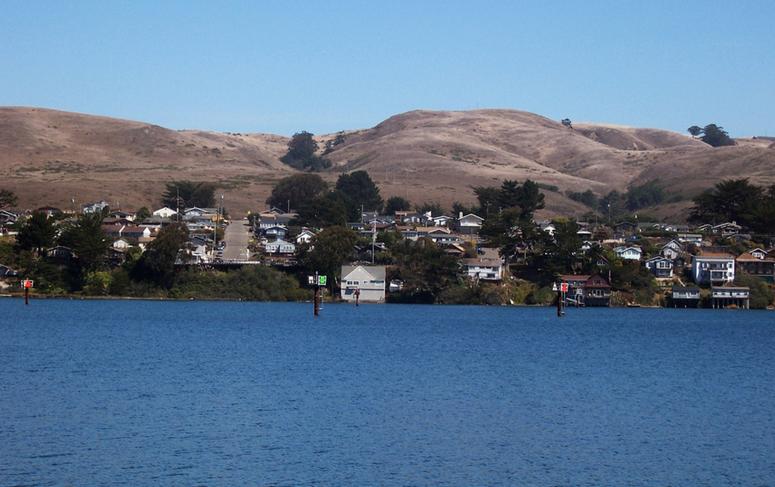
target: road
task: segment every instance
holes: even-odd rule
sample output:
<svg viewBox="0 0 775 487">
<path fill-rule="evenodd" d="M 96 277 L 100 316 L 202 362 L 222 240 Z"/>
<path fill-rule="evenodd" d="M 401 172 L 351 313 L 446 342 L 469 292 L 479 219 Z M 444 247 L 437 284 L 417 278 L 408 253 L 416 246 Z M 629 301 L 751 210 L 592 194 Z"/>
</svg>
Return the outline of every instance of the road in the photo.
<svg viewBox="0 0 775 487">
<path fill-rule="evenodd" d="M 224 235 L 224 240 L 226 244 L 223 254 L 223 260 L 247 260 L 249 257 L 248 250 L 248 246 L 250 234 L 250 227 L 247 219 L 233 221 L 226 227 Z"/>
</svg>

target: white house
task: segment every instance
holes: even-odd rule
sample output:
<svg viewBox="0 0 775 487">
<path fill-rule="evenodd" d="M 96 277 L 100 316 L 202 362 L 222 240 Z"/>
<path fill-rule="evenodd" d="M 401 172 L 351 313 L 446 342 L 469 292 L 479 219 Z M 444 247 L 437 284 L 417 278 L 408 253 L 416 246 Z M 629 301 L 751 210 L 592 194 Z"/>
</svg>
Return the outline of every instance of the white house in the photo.
<svg viewBox="0 0 775 487">
<path fill-rule="evenodd" d="M 164 207 L 159 209 L 158 209 L 153 212 L 152 215 L 155 216 L 162 218 L 170 218 L 178 213 L 177 212 L 177 211 L 168 207 Z"/>
<path fill-rule="evenodd" d="M 642 255 L 642 251 L 639 247 L 635 246 L 620 246 L 613 249 L 617 256 L 624 260 L 634 260 L 639 261 Z"/>
<path fill-rule="evenodd" d="M 500 281 L 503 276 L 503 263 L 497 249 L 484 248 L 479 250 L 479 255 L 474 258 L 462 259 L 463 270 L 466 275 L 473 279 L 492 281 Z"/>
<path fill-rule="evenodd" d="M 103 200 L 102 201 L 85 204 L 82 208 L 82 212 L 85 214 L 89 214 L 98 213 L 109 206 L 109 204 Z"/>
<path fill-rule="evenodd" d="M 470 214 L 464 215 L 460 211 L 459 217 L 457 223 L 460 233 L 467 234 L 477 234 L 481 228 L 484 221 L 484 219 L 474 214 Z"/>
<path fill-rule="evenodd" d="M 386 273 L 385 266 L 380 266 L 346 265 L 341 267 L 341 298 L 346 301 L 354 302 L 359 293 L 359 302 L 369 302 L 380 303 L 385 301 L 385 283 Z"/>
<path fill-rule="evenodd" d="M 120 250 L 126 250 L 130 248 L 131 246 L 128 241 L 122 238 L 120 238 L 115 241 L 114 241 L 112 245 L 113 249 Z"/>
<path fill-rule="evenodd" d="M 725 253 L 704 252 L 699 255 L 693 256 L 691 270 L 693 279 L 695 283 L 700 284 L 721 285 L 733 282 L 735 277 L 735 259 L 732 255 Z"/>
<path fill-rule="evenodd" d="M 680 243 L 686 243 L 696 245 L 701 247 L 703 239 L 703 234 L 693 233 L 678 233 L 677 238 Z"/>
<path fill-rule="evenodd" d="M 432 221 L 434 226 L 443 227 L 450 225 L 450 223 L 454 221 L 454 218 L 449 216 L 443 215 L 439 215 L 441 216 L 436 216 L 431 218 Z"/>
<path fill-rule="evenodd" d="M 282 239 L 278 239 L 274 241 L 269 242 L 264 245 L 265 252 L 268 254 L 281 254 L 285 255 L 294 254 L 296 250 L 296 246 L 294 243 L 286 241 Z"/>
<path fill-rule="evenodd" d="M 315 233 L 305 227 L 296 237 L 296 245 L 305 244 L 309 244 L 315 236 Z"/>
</svg>

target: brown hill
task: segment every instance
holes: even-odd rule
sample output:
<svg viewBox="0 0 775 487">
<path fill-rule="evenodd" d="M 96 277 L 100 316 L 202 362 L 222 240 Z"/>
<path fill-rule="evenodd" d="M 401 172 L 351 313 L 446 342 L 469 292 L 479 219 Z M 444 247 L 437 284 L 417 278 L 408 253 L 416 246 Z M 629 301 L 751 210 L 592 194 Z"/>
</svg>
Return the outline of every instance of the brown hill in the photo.
<svg viewBox="0 0 775 487">
<path fill-rule="evenodd" d="M 672 196 L 689 197 L 725 178 L 745 176 L 760 184 L 775 184 L 775 150 L 769 140 L 741 139 L 737 146 L 714 149 L 697 140 L 673 132 L 594 124 L 575 124 L 573 130 L 543 116 L 512 110 L 478 110 L 461 112 L 414 111 L 391 117 L 373 128 L 342 133 L 345 139 L 327 154 L 335 166 L 323 176 L 333 181 L 340 172 L 365 168 L 378 183 L 384 196 L 401 195 L 415 202 L 438 201 L 446 205 L 456 200 L 467 202 L 473 200 L 471 186 L 499 184 L 502 179 L 532 179 L 560 191 L 547 191 L 548 213 L 581 214 L 588 209 L 563 196 L 564 190 L 605 192 L 654 179 L 663 180 Z M 119 201 L 123 206 L 156 205 L 165 182 L 174 179 L 211 180 L 221 185 L 229 209 L 237 213 L 261 207 L 274 181 L 294 171 L 279 161 L 289 139 L 267 134 L 233 134 L 197 131 L 175 131 L 142 123 L 48 110 L 25 108 L 0 108 L 0 186 L 11 188 L 21 196 L 21 205 L 51 204 L 67 206 L 73 196 L 80 202 L 97 199 Z M 678 213 L 687 205 L 667 205 L 664 210 Z M 320 136 L 321 147 L 338 134 Z"/>
</svg>

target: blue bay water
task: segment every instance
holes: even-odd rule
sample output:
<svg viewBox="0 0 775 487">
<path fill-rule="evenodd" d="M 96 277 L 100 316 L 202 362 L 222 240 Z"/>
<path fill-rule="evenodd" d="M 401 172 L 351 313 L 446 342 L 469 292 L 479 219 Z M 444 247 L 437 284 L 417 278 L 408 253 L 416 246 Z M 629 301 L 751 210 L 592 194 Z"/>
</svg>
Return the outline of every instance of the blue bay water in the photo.
<svg viewBox="0 0 775 487">
<path fill-rule="evenodd" d="M 0 299 L 0 485 L 404 485 L 669 486 L 775 485 L 775 316 L 774 312 L 641 309 L 570 309 L 562 320 L 549 308 L 325 305 L 320 318 L 313 319 L 310 304 L 35 300 L 26 308 L 19 299 Z"/>
</svg>

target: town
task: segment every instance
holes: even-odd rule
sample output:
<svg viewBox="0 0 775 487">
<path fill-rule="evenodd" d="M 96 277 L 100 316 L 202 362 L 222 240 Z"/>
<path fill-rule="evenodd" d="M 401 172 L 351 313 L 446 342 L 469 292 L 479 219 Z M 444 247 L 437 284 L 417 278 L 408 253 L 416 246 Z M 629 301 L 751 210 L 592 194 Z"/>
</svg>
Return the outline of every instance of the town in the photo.
<svg viewBox="0 0 775 487">
<path fill-rule="evenodd" d="M 455 204 L 447 210 L 436 203 L 414 204 L 397 195 L 384 200 L 366 171 L 341 175 L 333 188 L 315 173 L 299 173 L 278 182 L 268 200 L 244 218 L 232 219 L 214 184 L 186 181 L 170 181 L 158 207 L 127 210 L 103 201 L 62 208 L 44 206 L 29 210 L 15 209 L 16 197 L 9 191 L 2 191 L 0 215 L 0 293 L 18 294 L 22 280 L 34 281 L 34 293 L 55 296 L 69 295 L 197 299 L 309 300 L 308 277 L 314 274 L 328 277 L 324 291 L 328 299 L 355 302 L 387 302 L 514 305 L 521 304 L 548 305 L 561 298 L 565 306 L 659 306 L 689 308 L 772 308 L 775 276 L 775 237 L 767 232 L 772 222 L 752 225 L 750 216 L 721 201 L 742 188 L 772 208 L 774 194 L 742 180 L 723 181 L 697 198 L 690 223 L 645 221 L 636 214 L 616 215 L 590 212 L 586 219 L 536 219 L 535 212 L 544 207 L 541 186 L 533 181 L 504 181 L 501 186 L 474 188 L 478 205 Z M 557 283 L 567 290 L 558 298 Z"/>
</svg>

